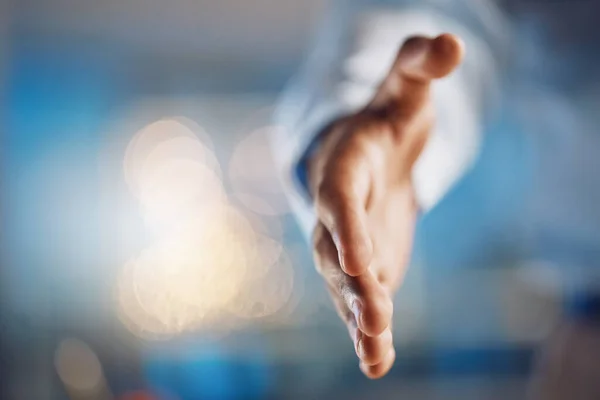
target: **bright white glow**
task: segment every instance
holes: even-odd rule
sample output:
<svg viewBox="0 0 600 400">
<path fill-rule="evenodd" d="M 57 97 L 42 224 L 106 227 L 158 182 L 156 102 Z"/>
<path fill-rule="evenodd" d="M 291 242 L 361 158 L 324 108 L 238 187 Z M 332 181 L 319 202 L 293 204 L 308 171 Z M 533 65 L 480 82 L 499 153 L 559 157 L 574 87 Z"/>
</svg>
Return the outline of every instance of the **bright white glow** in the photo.
<svg viewBox="0 0 600 400">
<path fill-rule="evenodd" d="M 171 139 L 182 137 L 186 137 L 193 140 L 197 140 L 193 132 L 189 128 L 175 120 L 169 119 L 160 120 L 149 125 L 137 132 L 127 147 L 125 155 L 124 166 L 125 179 L 133 193 L 137 195 L 138 189 L 138 183 L 140 172 L 149 154 L 160 144 Z"/>
<path fill-rule="evenodd" d="M 164 162 L 147 172 L 139 183 L 139 196 L 145 220 L 150 228 L 160 231 L 164 229 L 179 225 L 198 210 L 215 207 L 226 202 L 226 195 L 219 179 L 212 170 L 197 162 L 188 160 L 173 160 L 169 162 Z"/>
<path fill-rule="evenodd" d="M 213 171 L 216 175 L 221 176 L 220 166 L 213 152 L 199 141 L 195 138 L 183 137 L 177 137 L 157 144 L 152 151 L 148 153 L 139 171 L 138 179 L 143 181 L 143 176 L 157 167 L 166 162 L 177 160 L 185 160 L 194 161 L 202 164 Z"/>
<path fill-rule="evenodd" d="M 163 242 L 145 251 L 136 262 L 134 281 L 138 302 L 151 314 L 156 315 L 158 319 L 166 323 L 173 317 L 173 310 L 164 308 L 166 302 L 173 304 L 175 308 L 188 309 L 185 314 L 194 314 L 191 318 L 201 317 L 213 311 L 219 311 L 231 300 L 245 280 L 247 272 L 247 248 L 243 245 L 251 239 L 253 233 L 249 224 L 245 222 L 239 213 L 230 209 L 226 211 L 213 210 L 199 218 L 193 218 L 187 227 Z"/>
<path fill-rule="evenodd" d="M 119 278 L 117 296 L 121 321 L 135 334 L 148 339 L 164 339 L 183 332 L 200 329 L 216 332 L 236 327 L 234 315 L 245 318 L 260 317 L 274 314 L 287 302 L 292 291 L 294 272 L 280 242 L 270 237 L 274 230 L 278 238 L 282 234 L 271 226 L 267 227 L 255 216 L 249 218 L 230 204 L 220 178 L 220 168 L 214 154 L 194 136 L 188 120 L 184 125 L 177 120 L 162 120 L 141 130 L 128 148 L 125 163 L 125 177 L 140 201 L 141 210 L 147 225 L 157 236 L 156 242 L 127 264 Z M 277 193 L 279 189 L 272 167 L 267 165 L 270 159 L 264 130 L 257 133 L 241 147 L 241 155 L 234 166 L 236 182 L 241 183 L 244 189 L 258 185 L 269 194 Z M 279 214 L 281 207 L 276 210 L 271 201 L 261 202 L 261 192 L 240 196 L 250 205 L 268 215 Z"/>
<path fill-rule="evenodd" d="M 139 190 L 138 186 L 147 168 L 151 169 L 166 160 L 176 160 L 180 159 L 193 160 L 201 163 L 220 176 L 220 169 L 213 152 L 213 146 L 209 136 L 200 126 L 191 120 L 183 117 L 176 117 L 157 121 L 148 125 L 137 132 L 127 147 L 124 162 L 124 168 L 125 178 L 132 192 L 137 195 Z"/>
</svg>

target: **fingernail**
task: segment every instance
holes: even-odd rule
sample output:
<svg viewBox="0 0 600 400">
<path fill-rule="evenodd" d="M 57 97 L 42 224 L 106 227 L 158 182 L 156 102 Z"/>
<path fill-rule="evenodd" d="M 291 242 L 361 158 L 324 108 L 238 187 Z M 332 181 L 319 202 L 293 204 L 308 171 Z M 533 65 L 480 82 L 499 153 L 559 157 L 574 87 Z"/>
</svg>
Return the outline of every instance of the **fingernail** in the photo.
<svg viewBox="0 0 600 400">
<path fill-rule="evenodd" d="M 347 325 L 353 340 L 354 340 L 354 330 L 358 328 L 357 327 L 356 321 L 351 318 L 350 317 L 349 312 L 348 314 L 348 320 Z"/>
<path fill-rule="evenodd" d="M 354 315 L 357 326 L 361 327 L 360 326 L 360 320 L 361 316 L 362 306 L 361 302 L 358 300 L 354 300 L 351 306 L 351 310 Z"/>
<path fill-rule="evenodd" d="M 354 343 L 355 347 L 355 351 L 358 357 L 361 358 L 363 354 L 362 346 L 363 336 L 363 332 L 357 329 L 356 333 L 356 337 Z"/>
<path fill-rule="evenodd" d="M 346 268 L 344 260 L 345 258 L 343 253 L 340 249 L 338 252 L 338 260 L 341 268 L 345 273 L 346 269 Z"/>
</svg>

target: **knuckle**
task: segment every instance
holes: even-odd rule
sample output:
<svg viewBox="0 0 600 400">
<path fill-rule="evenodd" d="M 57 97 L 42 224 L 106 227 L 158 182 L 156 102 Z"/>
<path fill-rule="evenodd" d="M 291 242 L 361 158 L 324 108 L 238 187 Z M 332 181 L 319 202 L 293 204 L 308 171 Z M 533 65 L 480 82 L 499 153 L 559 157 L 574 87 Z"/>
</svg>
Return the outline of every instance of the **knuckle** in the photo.
<svg viewBox="0 0 600 400">
<path fill-rule="evenodd" d="M 424 36 L 414 35 L 405 39 L 399 49 L 397 53 L 397 59 L 400 59 L 405 56 L 411 56 L 420 51 L 423 51 L 428 45 L 431 41 L 431 39 Z"/>
<path fill-rule="evenodd" d="M 370 312 L 365 313 L 365 328 L 368 329 L 369 333 L 375 335 L 379 335 L 388 327 L 393 310 L 393 305 L 390 299 L 383 296 L 372 296 L 370 300 Z"/>
<path fill-rule="evenodd" d="M 427 37 L 417 35 L 413 35 L 408 37 L 403 41 L 402 47 L 408 47 L 419 46 L 428 41 Z"/>
<path fill-rule="evenodd" d="M 367 120 L 358 127 L 353 134 L 349 136 L 346 142 L 346 149 L 349 150 L 359 151 L 371 140 L 374 130 L 372 125 L 374 124 L 371 120 Z"/>
<path fill-rule="evenodd" d="M 372 147 L 378 136 L 380 131 L 375 125 L 379 125 L 372 122 L 368 125 L 364 126 L 361 130 L 357 131 L 354 135 L 350 136 L 344 146 L 343 153 L 344 161 L 343 165 L 350 169 L 354 168 L 358 165 L 355 161 L 362 159 L 367 158 L 369 153 L 368 150 Z"/>
<path fill-rule="evenodd" d="M 343 143 L 340 144 L 335 155 L 330 164 L 330 174 L 338 178 L 346 176 L 350 172 L 355 170 L 361 164 L 356 162 L 359 161 L 367 156 L 366 148 L 370 147 L 374 137 L 373 129 L 362 126 L 346 138 Z"/>
<path fill-rule="evenodd" d="M 391 134 L 395 137 L 402 137 L 407 130 L 413 118 L 414 113 L 411 107 L 399 107 L 395 104 L 389 104 L 385 109 L 386 120 L 388 123 L 386 127 Z"/>
<path fill-rule="evenodd" d="M 396 123 L 395 114 L 398 108 L 386 103 L 383 107 L 368 110 L 369 116 L 365 118 L 365 122 L 362 125 L 362 129 L 350 139 L 349 146 L 356 157 L 361 157 L 371 161 L 374 155 L 373 151 L 382 147 L 387 147 L 390 143 L 388 139 L 395 136 L 398 127 Z"/>
<path fill-rule="evenodd" d="M 349 283 L 347 278 L 342 277 L 335 282 L 336 289 L 339 294 L 344 298 L 346 303 L 350 303 L 356 296 L 354 291 L 352 287 Z"/>
</svg>

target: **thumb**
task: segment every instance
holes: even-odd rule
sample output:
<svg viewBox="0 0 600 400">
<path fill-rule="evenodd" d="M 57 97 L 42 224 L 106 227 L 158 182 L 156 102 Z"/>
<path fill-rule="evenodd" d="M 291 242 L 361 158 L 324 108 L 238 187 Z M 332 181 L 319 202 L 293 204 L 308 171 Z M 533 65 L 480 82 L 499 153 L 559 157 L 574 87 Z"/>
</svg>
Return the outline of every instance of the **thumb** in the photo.
<svg viewBox="0 0 600 400">
<path fill-rule="evenodd" d="M 389 73 L 380 86 L 374 98 L 367 108 L 379 108 L 389 106 L 395 103 L 402 106 L 405 112 L 417 111 L 427 100 L 431 80 L 441 78 L 452 72 L 460 63 L 464 54 L 464 44 L 457 36 L 446 33 L 433 38 L 434 39 L 421 36 L 415 36 L 408 39 L 404 42 Z"/>
</svg>

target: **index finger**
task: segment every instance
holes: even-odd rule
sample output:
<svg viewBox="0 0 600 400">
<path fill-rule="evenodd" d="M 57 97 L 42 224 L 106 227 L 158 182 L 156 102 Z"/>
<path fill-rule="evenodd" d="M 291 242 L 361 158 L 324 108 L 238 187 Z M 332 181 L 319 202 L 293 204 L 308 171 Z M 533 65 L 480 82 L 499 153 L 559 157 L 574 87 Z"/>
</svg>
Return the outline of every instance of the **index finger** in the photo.
<svg viewBox="0 0 600 400">
<path fill-rule="evenodd" d="M 347 275 L 356 276 L 366 272 L 371 262 L 373 247 L 367 225 L 366 204 L 370 189 L 371 175 L 371 169 L 365 153 L 364 144 L 359 135 L 355 135 L 338 148 L 335 154 L 335 161 L 327 166 L 325 176 L 315 192 L 315 208 L 320 220 L 329 231 L 337 249 L 340 266 Z"/>
</svg>

